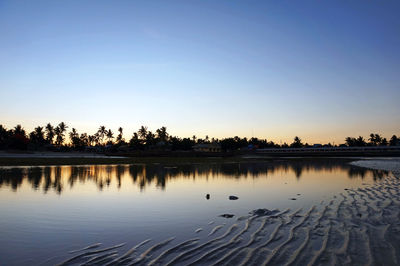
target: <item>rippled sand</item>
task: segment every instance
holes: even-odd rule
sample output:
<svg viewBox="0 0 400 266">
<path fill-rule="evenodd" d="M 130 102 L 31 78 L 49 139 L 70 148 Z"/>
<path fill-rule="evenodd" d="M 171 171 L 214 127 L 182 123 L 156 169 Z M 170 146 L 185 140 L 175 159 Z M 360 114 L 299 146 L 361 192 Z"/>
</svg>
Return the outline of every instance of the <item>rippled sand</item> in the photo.
<svg viewBox="0 0 400 266">
<path fill-rule="evenodd" d="M 146 240 L 124 252 L 124 244 L 108 247 L 98 248 L 100 244 L 96 243 L 75 251 L 72 256 L 58 265 L 206 265 L 364 265 L 400 265 L 400 201 L 399 160 L 386 161 L 376 160 L 354 162 L 354 165 L 393 171 L 393 175 L 373 184 L 356 189 L 346 189 L 327 202 L 323 201 L 307 209 L 249 212 L 258 214 L 238 218 L 233 225 L 211 224 L 199 231 L 194 228 L 194 234 L 204 231 L 199 237 L 179 242 L 172 237 L 156 244 L 150 240 Z"/>
</svg>

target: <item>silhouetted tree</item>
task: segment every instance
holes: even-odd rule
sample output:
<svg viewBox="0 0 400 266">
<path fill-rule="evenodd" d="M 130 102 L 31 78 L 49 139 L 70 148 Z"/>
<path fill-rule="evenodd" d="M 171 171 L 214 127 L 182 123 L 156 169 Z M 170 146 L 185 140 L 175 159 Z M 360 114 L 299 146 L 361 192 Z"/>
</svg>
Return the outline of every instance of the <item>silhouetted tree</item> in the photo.
<svg viewBox="0 0 400 266">
<path fill-rule="evenodd" d="M 138 130 L 138 134 L 140 138 L 144 141 L 146 140 L 147 134 L 147 127 L 143 126 L 140 126 L 142 127 Z"/>
<path fill-rule="evenodd" d="M 46 135 L 46 139 L 47 143 L 52 144 L 53 144 L 53 139 L 55 135 L 54 127 L 49 123 L 48 123 L 45 128 Z"/>
<path fill-rule="evenodd" d="M 399 140 L 397 136 L 395 135 L 393 135 L 390 140 L 389 144 L 391 145 L 389 146 L 395 146 L 399 144 Z"/>
<path fill-rule="evenodd" d="M 375 134 L 371 133 L 370 136 L 369 141 L 371 145 L 376 146 L 381 145 L 381 143 L 383 139 L 382 139 L 381 135 L 377 134 Z"/>
<path fill-rule="evenodd" d="M 56 136 L 56 145 L 60 146 L 62 145 L 64 141 L 66 129 L 69 127 L 63 122 L 61 122 L 55 129 L 54 131 Z"/>
<path fill-rule="evenodd" d="M 87 147 L 87 146 L 91 146 L 90 140 L 89 139 L 89 135 L 88 137 L 87 133 L 82 133 L 79 138 L 80 140 L 80 146 Z"/>
<path fill-rule="evenodd" d="M 155 134 L 154 134 L 150 131 L 148 131 L 146 137 L 145 141 L 146 141 L 145 145 L 148 147 L 149 147 L 155 144 Z"/>
<path fill-rule="evenodd" d="M 156 130 L 157 137 L 159 140 L 160 141 L 166 142 L 168 138 L 168 135 L 166 127 L 164 127 L 164 126 Z"/>
<path fill-rule="evenodd" d="M 103 145 L 104 143 L 104 137 L 106 136 L 107 132 L 106 127 L 104 126 L 100 126 L 97 132 L 97 136 L 98 144 Z"/>
<path fill-rule="evenodd" d="M 129 148 L 132 150 L 157 149 L 167 150 L 191 150 L 194 145 L 205 143 L 213 143 L 221 145 L 222 150 L 227 151 L 237 151 L 246 148 L 266 148 L 279 147 L 284 148 L 289 147 L 287 143 L 280 145 L 266 139 L 260 139 L 254 136 L 250 139 L 238 137 L 220 139 L 214 138 L 210 139 L 208 135 L 203 139 L 199 139 L 194 135 L 190 138 L 181 138 L 177 136 L 170 136 L 167 131 L 166 127 L 157 128 L 155 134 L 145 126 L 141 126 L 137 132 L 134 132 L 132 137 L 129 142 Z M 29 139 L 25 131 L 20 124 L 8 131 L 4 126 L 0 125 L 0 149 L 5 149 L 9 148 L 14 149 L 36 149 L 52 143 L 55 136 L 55 144 L 63 147 L 67 125 L 62 121 L 55 129 L 49 122 L 45 128 L 39 126 L 29 133 Z M 79 135 L 74 127 L 69 134 L 71 146 L 75 149 L 82 150 L 86 147 L 96 145 L 103 145 L 107 143 L 103 140 L 106 138 L 108 145 L 120 145 L 124 143 L 122 127 L 118 128 L 118 135 L 114 144 L 114 134 L 111 129 L 106 130 L 105 126 L 100 126 L 97 132 L 93 135 L 89 135 L 85 133 Z M 346 145 L 351 147 L 371 145 L 375 146 L 398 145 L 399 140 L 397 136 L 393 135 L 389 141 L 378 133 L 371 133 L 367 143 L 362 136 L 356 138 L 352 137 L 345 138 Z M 310 147 L 309 143 L 303 144 L 300 138 L 296 136 L 290 146 L 291 147 Z M 330 143 L 323 145 L 326 147 L 333 147 Z M 67 144 L 63 149 L 69 149 Z M 115 146 L 110 150 L 117 150 Z"/>
<path fill-rule="evenodd" d="M 11 141 L 10 142 L 10 146 L 11 148 L 20 149 L 26 149 L 29 142 L 29 140 L 26 136 L 26 132 L 25 131 L 22 127 L 21 125 L 17 125 L 12 131 Z"/>
<path fill-rule="evenodd" d="M 0 148 L 6 148 L 8 144 L 10 137 L 11 134 L 8 131 L 5 127 L 2 126 L 4 125 L 0 125 Z"/>
<path fill-rule="evenodd" d="M 347 146 L 351 147 L 356 146 L 356 139 L 352 137 L 347 137 L 345 140 Z"/>
<path fill-rule="evenodd" d="M 300 138 L 297 136 L 295 137 L 293 142 L 290 146 L 294 148 L 299 148 L 303 147 L 303 143 L 302 143 Z"/>
<path fill-rule="evenodd" d="M 38 126 L 38 127 L 35 128 L 34 131 L 31 132 L 29 136 L 30 136 L 30 143 L 31 143 L 37 146 L 35 147 L 41 146 L 45 144 L 45 140 L 44 136 L 43 127 Z"/>
<path fill-rule="evenodd" d="M 110 128 L 107 132 L 106 130 L 106 136 L 108 139 L 107 145 L 108 144 L 112 145 L 112 141 L 114 133 L 113 133 L 111 129 Z"/>
<path fill-rule="evenodd" d="M 81 138 L 80 140 L 79 135 L 75 128 L 72 128 L 71 133 L 70 131 L 69 135 L 71 142 L 72 146 L 76 148 L 77 147 L 81 146 Z"/>
<path fill-rule="evenodd" d="M 366 142 L 362 136 L 359 136 L 356 140 L 356 146 L 360 147 L 365 146 L 366 146 Z"/>
<path fill-rule="evenodd" d="M 89 146 L 94 146 L 92 145 L 96 144 L 96 136 L 94 135 L 90 135 L 89 134 L 88 139 Z"/>
<path fill-rule="evenodd" d="M 118 130 L 119 133 L 116 140 L 117 143 L 120 144 L 124 142 L 123 135 L 123 128 L 121 127 L 119 127 Z"/>
<path fill-rule="evenodd" d="M 142 143 L 139 137 L 138 133 L 134 132 L 132 137 L 129 143 L 130 146 L 135 149 L 142 149 Z"/>
</svg>

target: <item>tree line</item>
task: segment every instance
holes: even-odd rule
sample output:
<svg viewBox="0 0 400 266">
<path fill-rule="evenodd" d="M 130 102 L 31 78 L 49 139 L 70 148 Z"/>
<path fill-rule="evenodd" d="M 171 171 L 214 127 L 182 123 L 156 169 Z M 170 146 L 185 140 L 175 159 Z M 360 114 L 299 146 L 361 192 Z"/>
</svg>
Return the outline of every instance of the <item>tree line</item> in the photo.
<svg viewBox="0 0 400 266">
<path fill-rule="evenodd" d="M 312 147 L 307 143 L 303 143 L 301 139 L 296 136 L 291 144 L 286 143 L 280 144 L 265 139 L 240 137 L 238 136 L 220 139 L 207 137 L 203 138 L 198 138 L 194 135 L 190 138 L 183 138 L 169 134 L 166 127 L 162 127 L 153 132 L 145 126 L 141 126 L 137 131 L 133 133 L 130 139 L 126 140 L 123 135 L 123 128 L 119 127 L 116 133 L 104 126 L 100 126 L 98 130 L 92 135 L 85 133 L 79 134 L 77 130 L 73 128 L 68 132 L 68 127 L 63 121 L 56 126 L 49 123 L 45 126 L 37 126 L 33 131 L 28 133 L 20 124 L 11 129 L 6 128 L 0 124 L 0 149 L 39 150 L 44 149 L 53 150 L 82 150 L 93 149 L 102 150 L 106 149 L 115 150 L 119 149 L 140 150 L 192 150 L 194 145 L 212 143 L 220 145 L 223 151 L 235 151 L 245 148 L 249 149 L 258 148 L 291 148 Z M 344 144 L 339 146 L 359 147 L 366 146 L 392 146 L 399 145 L 399 138 L 394 134 L 389 141 L 379 134 L 371 133 L 367 141 L 362 136 L 356 137 L 347 137 Z M 333 145 L 329 143 L 323 146 L 333 147 Z"/>
</svg>

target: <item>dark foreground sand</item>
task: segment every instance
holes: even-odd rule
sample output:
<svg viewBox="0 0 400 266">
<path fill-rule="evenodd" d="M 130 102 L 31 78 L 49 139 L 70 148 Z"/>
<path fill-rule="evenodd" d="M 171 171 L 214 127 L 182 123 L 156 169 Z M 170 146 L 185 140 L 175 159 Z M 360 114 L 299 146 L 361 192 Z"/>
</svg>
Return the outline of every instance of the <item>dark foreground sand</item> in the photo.
<svg viewBox="0 0 400 266">
<path fill-rule="evenodd" d="M 400 160 L 376 160 L 358 161 L 351 163 L 358 166 L 393 172 L 388 177 L 358 189 L 347 189 L 335 196 L 328 202 L 321 202 L 307 209 L 266 211 L 262 210 L 237 219 L 233 225 L 216 224 L 202 239 L 197 238 L 189 239 L 180 243 L 173 238 L 157 243 L 147 240 L 134 247 L 126 247 L 122 244 L 112 247 L 104 247 L 97 243 L 70 254 L 70 259 L 60 263 L 64 265 L 76 264 L 83 265 L 99 264 L 104 265 L 399 265 L 400 261 Z M 201 228 L 193 231 L 201 232 Z"/>
</svg>

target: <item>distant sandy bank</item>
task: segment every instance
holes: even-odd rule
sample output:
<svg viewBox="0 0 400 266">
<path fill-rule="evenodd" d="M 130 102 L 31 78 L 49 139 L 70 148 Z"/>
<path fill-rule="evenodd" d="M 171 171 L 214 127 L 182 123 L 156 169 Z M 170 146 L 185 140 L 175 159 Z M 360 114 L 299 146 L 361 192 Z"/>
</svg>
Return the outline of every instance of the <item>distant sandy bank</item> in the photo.
<svg viewBox="0 0 400 266">
<path fill-rule="evenodd" d="M 360 160 L 352 162 L 349 164 L 356 166 L 362 167 L 379 170 L 391 171 L 396 177 L 400 177 L 400 159 L 396 158 L 388 158 L 386 159 L 382 159 Z"/>
</svg>

